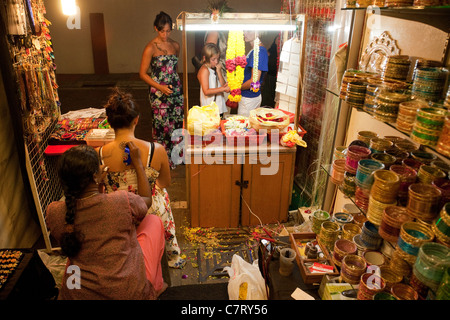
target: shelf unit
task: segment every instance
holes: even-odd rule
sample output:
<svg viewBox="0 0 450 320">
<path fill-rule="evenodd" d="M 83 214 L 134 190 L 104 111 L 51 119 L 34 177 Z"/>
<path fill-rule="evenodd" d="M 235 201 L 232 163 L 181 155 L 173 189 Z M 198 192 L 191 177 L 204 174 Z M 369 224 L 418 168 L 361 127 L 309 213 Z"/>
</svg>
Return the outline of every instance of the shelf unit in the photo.
<svg viewBox="0 0 450 320">
<path fill-rule="evenodd" d="M 372 14 L 379 14 L 381 18 L 386 17 L 400 19 L 398 23 L 422 23 L 435 28 L 447 35 L 446 39 L 439 53 L 441 62 L 448 67 L 449 63 L 449 50 L 448 46 L 450 37 L 450 6 L 440 6 L 438 7 L 393 7 L 343 8 L 337 9 L 337 20 L 343 27 L 337 29 L 334 40 L 335 53 L 340 44 L 347 42 L 348 48 L 344 69 L 357 69 L 361 54 L 364 49 L 363 45 L 368 26 L 367 18 Z M 359 112 L 368 113 L 359 110 L 355 113 L 356 109 L 350 106 L 344 101 L 339 98 L 340 82 L 336 80 L 336 67 L 332 65 L 329 72 L 330 76 L 326 92 L 327 98 L 329 102 L 327 108 L 331 114 L 328 118 L 336 117 L 335 123 L 328 121 L 335 126 L 328 127 L 334 130 L 333 146 L 329 151 L 329 155 L 323 158 L 330 160 L 321 163 L 321 170 L 329 181 L 327 167 L 331 161 L 333 151 L 336 146 L 349 145 L 351 132 L 350 124 L 352 117 L 356 117 Z M 331 182 L 327 181 L 326 191 L 322 205 L 322 209 L 333 211 L 333 207 L 336 200 L 337 188 Z M 434 148 L 421 145 L 420 150 L 433 153 L 446 163 L 450 162 L 450 158 L 437 152 Z M 407 134 L 397 130 L 393 124 L 382 122 L 372 118 L 376 122 L 394 132 L 399 133 L 402 137 L 409 138 Z M 415 54 L 408 52 L 399 53 L 412 56 Z"/>
</svg>

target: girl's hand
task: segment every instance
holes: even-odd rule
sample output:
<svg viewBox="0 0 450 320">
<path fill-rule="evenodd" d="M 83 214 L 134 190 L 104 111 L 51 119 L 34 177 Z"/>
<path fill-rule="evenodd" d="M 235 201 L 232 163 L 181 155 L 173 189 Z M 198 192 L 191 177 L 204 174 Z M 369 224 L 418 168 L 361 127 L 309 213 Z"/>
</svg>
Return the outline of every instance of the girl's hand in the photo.
<svg viewBox="0 0 450 320">
<path fill-rule="evenodd" d="M 230 89 L 227 82 L 223 87 L 222 85 L 223 92 L 229 93 L 230 91 Z"/>
<path fill-rule="evenodd" d="M 167 95 L 171 95 L 173 93 L 172 86 L 170 85 L 161 85 L 161 89 L 160 90 L 163 94 Z"/>
<path fill-rule="evenodd" d="M 220 61 L 216 66 L 216 72 L 222 71 L 220 70 L 224 67 L 222 67 L 222 63 Z"/>
</svg>

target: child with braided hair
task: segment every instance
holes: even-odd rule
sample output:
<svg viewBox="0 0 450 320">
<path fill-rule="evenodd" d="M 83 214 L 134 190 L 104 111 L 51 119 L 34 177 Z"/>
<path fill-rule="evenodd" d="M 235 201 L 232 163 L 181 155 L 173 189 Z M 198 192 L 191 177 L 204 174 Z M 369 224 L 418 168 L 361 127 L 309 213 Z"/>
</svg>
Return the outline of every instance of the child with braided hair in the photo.
<svg viewBox="0 0 450 320">
<path fill-rule="evenodd" d="M 164 231 L 161 219 L 154 215 L 145 215 L 152 202 L 151 189 L 144 170 L 139 149 L 132 141 L 127 144 L 130 151 L 131 160 L 138 176 L 139 193 L 120 191 L 107 194 L 99 192 L 98 182 L 102 180 L 102 175 L 107 171 L 100 164 L 100 160 L 95 149 L 86 145 L 75 146 L 64 153 L 59 160 L 58 172 L 66 201 L 55 201 L 48 206 L 46 218 L 47 225 L 52 235 L 61 245 L 62 253 L 68 257 L 67 266 L 79 267 L 79 288 L 72 285 L 70 272 L 64 274 L 62 286 L 58 298 L 63 300 L 76 299 L 87 299 L 92 300 L 107 299 L 136 300 L 156 299 L 167 287 L 162 278 L 161 258 L 164 252 Z"/>
</svg>

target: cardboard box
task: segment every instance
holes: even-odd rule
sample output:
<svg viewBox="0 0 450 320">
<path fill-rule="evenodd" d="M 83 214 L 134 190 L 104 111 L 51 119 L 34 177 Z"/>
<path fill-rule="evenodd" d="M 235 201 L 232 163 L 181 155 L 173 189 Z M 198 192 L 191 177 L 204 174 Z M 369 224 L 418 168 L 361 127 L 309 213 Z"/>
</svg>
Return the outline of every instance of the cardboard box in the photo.
<svg viewBox="0 0 450 320">
<path fill-rule="evenodd" d="M 99 147 L 104 145 L 115 140 L 115 134 L 113 129 L 92 129 L 85 135 L 85 140 L 87 144 L 93 147 Z"/>
<path fill-rule="evenodd" d="M 336 277 L 325 275 L 322 280 L 318 293 L 322 300 L 354 300 L 343 295 L 342 293 L 347 290 L 358 290 L 359 285 L 352 285 L 344 282 L 340 282 L 341 278 L 340 277 Z"/>
</svg>

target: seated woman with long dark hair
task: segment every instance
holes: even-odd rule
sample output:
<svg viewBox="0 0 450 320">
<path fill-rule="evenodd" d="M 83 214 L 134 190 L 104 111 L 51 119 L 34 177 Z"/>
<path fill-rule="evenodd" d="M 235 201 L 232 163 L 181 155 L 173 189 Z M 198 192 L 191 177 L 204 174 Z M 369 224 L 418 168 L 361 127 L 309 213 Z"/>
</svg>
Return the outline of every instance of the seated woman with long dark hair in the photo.
<svg viewBox="0 0 450 320">
<path fill-rule="evenodd" d="M 164 231 L 161 219 L 154 215 L 147 215 L 147 210 L 152 205 L 151 189 L 142 164 L 140 151 L 132 141 L 127 144 L 130 151 L 131 159 L 137 174 L 139 190 L 139 194 L 123 191 L 106 194 L 99 192 L 98 182 L 102 180 L 101 174 L 107 171 L 100 166 L 98 154 L 94 148 L 86 145 L 75 146 L 64 153 L 59 160 L 58 171 L 66 200 L 54 202 L 48 206 L 46 220 L 50 232 L 60 244 L 63 254 L 68 257 L 67 267 L 58 299 L 85 299 L 89 300 L 108 299 L 126 300 L 155 299 L 168 287 L 163 281 L 161 263 L 161 259 L 164 252 Z"/>
</svg>

